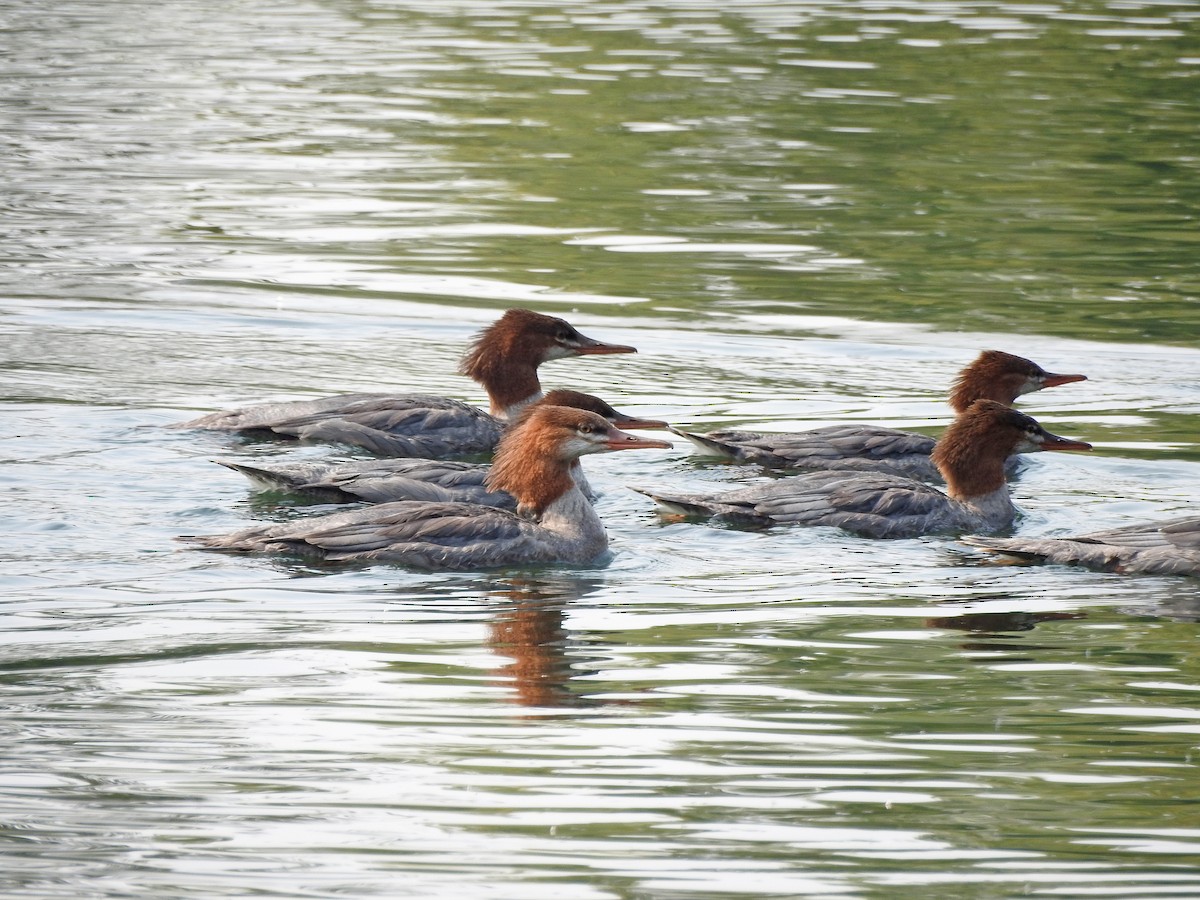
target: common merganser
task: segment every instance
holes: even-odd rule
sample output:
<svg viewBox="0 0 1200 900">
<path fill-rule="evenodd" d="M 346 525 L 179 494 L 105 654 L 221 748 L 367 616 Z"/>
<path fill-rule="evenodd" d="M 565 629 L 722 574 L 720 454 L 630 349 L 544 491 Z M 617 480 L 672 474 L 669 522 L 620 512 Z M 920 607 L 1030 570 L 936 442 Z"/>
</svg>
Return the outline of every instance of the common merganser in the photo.
<svg viewBox="0 0 1200 900">
<path fill-rule="evenodd" d="M 832 525 L 869 537 L 909 537 L 935 532 L 992 530 L 1010 524 L 1016 514 L 1005 482 L 1004 461 L 1013 453 L 1092 449 L 1090 444 L 1053 435 L 1028 416 L 993 400 L 977 400 L 956 418 L 937 443 L 932 456 L 947 484 L 946 493 L 918 480 L 893 475 L 836 471 L 806 473 L 740 490 L 718 494 L 693 494 L 637 489 L 670 510 L 763 524 Z"/>
<path fill-rule="evenodd" d="M 219 464 L 244 474 L 258 490 L 294 491 L 332 502 L 366 501 L 374 503 L 407 500 L 472 502 L 509 509 L 516 509 L 516 500 L 508 492 L 488 490 L 485 480 L 490 469 L 488 464 L 409 458 L 401 459 L 342 461 L 310 461 L 273 464 L 269 462 L 249 464 L 232 460 L 216 460 Z M 618 429 L 665 429 L 670 426 L 663 421 L 637 417 L 618 411 L 599 397 L 572 390 L 554 389 L 523 412 L 545 405 L 587 410 L 601 416 Z M 595 497 L 577 462 L 572 469 L 577 484 L 590 499 Z"/>
<path fill-rule="evenodd" d="M 796 433 L 763 433 L 733 430 L 714 431 L 703 435 L 670 429 L 706 452 L 732 460 L 783 469 L 868 471 L 895 474 L 927 480 L 938 480 L 939 474 L 930 457 L 936 439 L 922 434 L 864 424 L 838 424 Z M 1010 406 L 1022 394 L 1087 379 L 1083 374 L 1051 374 L 1029 359 L 990 349 L 961 371 L 948 400 L 955 413 L 960 413 L 978 399 L 989 399 Z"/>
<path fill-rule="evenodd" d="M 460 372 L 481 384 L 488 391 L 491 413 L 457 400 L 435 396 L 376 393 L 345 394 L 314 400 L 269 403 L 206 415 L 174 427 L 245 433 L 266 432 L 308 440 L 354 445 L 381 456 L 436 458 L 487 453 L 493 451 L 508 420 L 543 395 L 537 371 L 543 362 L 575 356 L 635 353 L 634 347 L 603 342 L 584 336 L 563 319 L 523 309 L 511 309 L 479 334 L 461 362 Z"/>
<path fill-rule="evenodd" d="M 471 503 L 400 501 L 369 506 L 325 516 L 251 528 L 233 534 L 186 538 L 210 550 L 276 552 L 317 556 L 328 560 L 396 563 L 424 569 L 471 569 L 537 563 L 584 563 L 594 560 L 607 549 L 607 536 L 600 518 L 571 475 L 572 464 L 585 454 L 642 448 L 670 448 L 670 442 L 627 435 L 595 413 L 552 406 L 537 406 L 502 439 L 486 483 L 490 489 L 507 491 L 518 500 L 517 513 Z"/>
<path fill-rule="evenodd" d="M 1200 575 L 1200 517 L 1190 516 L 1165 521 L 1137 524 L 1111 530 L 1060 538 L 1010 538 L 1006 539 L 966 538 L 965 543 L 1023 559 L 1081 566 L 1104 571 L 1127 573 Z"/>
</svg>

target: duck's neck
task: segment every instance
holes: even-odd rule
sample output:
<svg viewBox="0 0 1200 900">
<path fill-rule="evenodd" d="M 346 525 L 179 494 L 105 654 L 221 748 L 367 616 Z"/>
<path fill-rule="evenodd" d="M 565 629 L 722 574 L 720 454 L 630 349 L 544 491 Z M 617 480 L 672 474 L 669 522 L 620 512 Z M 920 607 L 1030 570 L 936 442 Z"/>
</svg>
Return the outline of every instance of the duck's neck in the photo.
<svg viewBox="0 0 1200 900">
<path fill-rule="evenodd" d="M 971 515 L 979 517 L 984 525 L 996 527 L 1010 522 L 1015 514 L 1005 477 L 1005 465 L 1006 457 L 998 447 L 976 436 L 975 439 L 943 441 L 934 450 L 933 458 L 947 485 L 947 494 L 969 511 Z"/>
<path fill-rule="evenodd" d="M 574 482 L 589 501 L 594 503 L 598 495 L 590 485 L 580 461 L 576 460 L 570 467 L 570 474 Z"/>
<path fill-rule="evenodd" d="M 957 451 L 953 449 L 934 458 L 947 486 L 947 493 L 954 499 L 967 504 L 976 498 L 989 495 L 999 490 L 1007 490 L 1004 467 L 1006 458 L 989 452 L 980 452 L 977 448 L 967 447 Z"/>
<path fill-rule="evenodd" d="M 533 372 L 532 391 L 514 400 L 507 400 L 508 394 L 485 384 L 490 402 L 490 413 L 497 418 L 510 423 L 525 409 L 543 398 L 543 393 L 535 371 Z"/>
<path fill-rule="evenodd" d="M 1007 484 L 1002 484 L 999 488 L 988 493 L 980 494 L 965 498 L 951 496 L 965 507 L 975 516 L 982 520 L 981 524 L 987 527 L 1000 527 L 1011 523 L 1016 514 L 1016 509 L 1012 503 Z"/>
<path fill-rule="evenodd" d="M 973 415 L 969 412 L 961 415 L 945 430 L 930 456 L 946 483 L 949 496 L 958 501 L 968 503 L 975 498 L 985 496 L 1005 487 L 1005 466 L 1007 458 L 1015 447 L 1015 442 L 1006 439 L 1005 433 L 998 433 L 992 417 L 983 414 Z"/>
<path fill-rule="evenodd" d="M 523 407 L 541 398 L 543 394 L 537 372 L 540 359 L 510 341 L 500 342 L 493 336 L 481 342 L 468 354 L 461 367 L 461 372 L 480 384 L 488 393 L 491 414 L 502 419 L 509 419 Z"/>
<path fill-rule="evenodd" d="M 571 557 L 589 558 L 602 552 L 608 546 L 605 530 L 587 495 L 576 479 L 584 480 L 577 460 L 567 461 L 555 458 L 544 447 L 542 453 L 535 452 L 522 456 L 500 454 L 493 466 L 487 480 L 489 488 L 509 491 L 518 501 L 518 513 L 535 519 L 544 528 L 566 544 L 565 549 Z M 536 441 L 537 434 L 530 436 Z"/>
<path fill-rule="evenodd" d="M 591 556 L 601 553 L 607 546 L 607 535 L 600 519 L 588 498 L 576 484 L 572 483 L 572 487 L 544 508 L 538 520 L 543 527 L 562 538 L 583 555 Z"/>
</svg>

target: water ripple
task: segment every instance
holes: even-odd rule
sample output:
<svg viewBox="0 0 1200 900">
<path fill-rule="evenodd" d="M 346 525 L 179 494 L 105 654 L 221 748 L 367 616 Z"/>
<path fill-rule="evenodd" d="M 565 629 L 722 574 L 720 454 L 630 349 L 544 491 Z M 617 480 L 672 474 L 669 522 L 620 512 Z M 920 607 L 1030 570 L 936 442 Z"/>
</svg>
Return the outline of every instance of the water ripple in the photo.
<svg viewBox="0 0 1200 900">
<path fill-rule="evenodd" d="M 559 898 L 912 894 L 1200 895 L 1194 808 L 1197 593 L 1191 579 L 1141 578 L 998 562 L 944 537 L 878 544 L 828 529 L 735 529 L 661 518 L 628 484 L 742 485 L 780 476 L 670 451 L 587 461 L 615 553 L 600 567 L 445 575 L 200 554 L 178 545 L 176 535 L 320 513 L 323 506 L 255 497 L 212 457 L 317 458 L 346 451 L 163 429 L 200 411 L 265 399 L 391 389 L 485 399 L 455 368 L 468 339 L 507 305 L 531 305 L 642 351 L 637 356 L 547 363 L 544 379 L 692 429 L 734 425 L 777 432 L 861 420 L 937 433 L 949 419 L 945 391 L 963 363 L 985 348 L 1007 349 L 1092 380 L 1022 398 L 1023 410 L 1098 445 L 1089 457 L 1031 460 L 1014 483 L 1022 533 L 1068 533 L 1193 511 L 1200 500 L 1195 292 L 1193 5 L 855 2 L 414 0 L 96 5 L 70 0 L 6 8 L 8 120 L 0 128 L 7 285 L 0 323 L 6 426 L 0 436 L 0 691 L 7 710 L 0 778 L 4 894 L 16 896 Z"/>
</svg>

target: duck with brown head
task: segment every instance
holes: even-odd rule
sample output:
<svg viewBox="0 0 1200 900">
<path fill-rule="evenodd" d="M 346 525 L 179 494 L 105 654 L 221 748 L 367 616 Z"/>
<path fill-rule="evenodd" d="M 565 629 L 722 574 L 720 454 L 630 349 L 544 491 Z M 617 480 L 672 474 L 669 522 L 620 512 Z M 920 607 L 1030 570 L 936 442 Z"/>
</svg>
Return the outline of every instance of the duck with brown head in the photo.
<svg viewBox="0 0 1200 900">
<path fill-rule="evenodd" d="M 517 501 L 518 513 L 471 503 L 402 501 L 379 504 L 325 516 L 251 528 L 234 534 L 184 539 L 211 550 L 297 554 L 337 561 L 385 562 L 425 569 L 477 569 L 545 563 L 589 563 L 607 549 L 607 535 L 598 515 L 571 475 L 571 466 L 583 455 L 644 448 L 670 448 L 670 443 L 626 434 L 595 413 L 554 406 L 537 406 L 503 438 L 487 480 L 489 489 L 509 492 Z"/>
<path fill-rule="evenodd" d="M 732 521 L 762 524 L 832 525 L 869 537 L 909 537 L 938 532 L 990 531 L 1010 525 L 1016 513 L 1005 481 L 1004 464 L 1011 454 L 1044 451 L 1090 450 L 1090 444 L 1053 435 L 1030 417 L 993 400 L 976 400 L 947 428 L 932 455 L 946 483 L 945 493 L 922 481 L 893 475 L 836 471 L 806 473 L 731 492 L 702 494 L 637 488 L 669 511 L 692 515 L 718 516 Z"/>
<path fill-rule="evenodd" d="M 1048 372 L 1031 360 L 998 350 L 985 350 L 959 374 L 951 390 L 949 404 L 956 413 L 961 413 L 976 400 L 988 399 L 1011 407 L 1020 396 L 1044 389 L 1087 380 L 1083 374 L 1058 374 Z"/>
<path fill-rule="evenodd" d="M 516 500 L 508 492 L 489 490 L 485 482 L 491 467 L 483 463 L 413 458 L 343 461 L 307 461 L 292 462 L 217 460 L 219 464 L 245 475 L 257 490 L 295 492 L 331 502 L 387 502 L 401 500 L 449 501 L 471 502 L 511 509 L 516 507 Z M 553 405 L 590 411 L 601 416 L 619 429 L 667 429 L 668 422 L 623 414 L 600 398 L 577 391 L 555 389 L 521 412 L 518 420 L 540 406 Z M 572 473 L 581 490 L 590 498 L 595 498 L 580 465 L 577 461 L 572 468 Z"/>
<path fill-rule="evenodd" d="M 521 408 L 543 397 L 537 370 L 542 363 L 575 356 L 605 355 L 635 353 L 636 349 L 630 346 L 603 342 L 584 336 L 565 320 L 524 309 L 510 309 L 494 324 L 480 333 L 462 359 L 460 373 L 483 385 L 488 392 L 492 415 L 509 421 Z"/>
<path fill-rule="evenodd" d="M 807 471 L 834 470 L 887 473 L 933 481 L 941 477 L 930 456 L 936 440 L 924 434 L 865 424 L 841 424 L 793 433 L 768 433 L 728 430 L 699 434 L 671 429 L 706 453 L 739 462 L 757 464 L 773 468 Z M 977 399 L 989 399 L 1010 407 L 1021 394 L 1082 380 L 1087 376 L 1050 374 L 1030 360 L 1000 351 L 985 351 L 959 374 L 950 396 L 950 406 L 959 414 Z M 1015 467 L 1015 461 L 1008 466 L 1010 473 Z"/>
<path fill-rule="evenodd" d="M 464 359 L 461 370 L 484 387 L 490 399 L 491 413 L 454 399 L 424 395 L 376 393 L 345 394 L 314 400 L 262 404 L 224 412 L 213 413 L 175 426 L 250 434 L 270 434 L 310 441 L 354 445 L 381 456 L 436 458 L 467 456 L 491 452 L 499 439 L 507 418 L 543 396 L 537 370 L 544 362 L 576 356 L 635 353 L 634 347 L 607 343 L 583 336 L 563 319 L 523 309 L 510 309 L 477 337 Z"/>
</svg>

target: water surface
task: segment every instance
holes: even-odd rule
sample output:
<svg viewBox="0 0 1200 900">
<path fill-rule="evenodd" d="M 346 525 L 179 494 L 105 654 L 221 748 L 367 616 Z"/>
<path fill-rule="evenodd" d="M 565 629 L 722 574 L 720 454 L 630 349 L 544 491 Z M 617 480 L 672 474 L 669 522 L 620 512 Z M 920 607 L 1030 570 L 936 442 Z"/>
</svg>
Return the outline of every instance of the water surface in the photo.
<svg viewBox="0 0 1200 900">
<path fill-rule="evenodd" d="M 662 517 L 627 484 L 750 484 L 770 474 L 699 460 L 685 447 L 587 460 L 614 551 L 597 566 L 445 575 L 197 553 L 174 538 L 327 510 L 296 499 L 257 496 L 212 458 L 323 457 L 341 450 L 168 430 L 162 426 L 239 402 L 393 388 L 484 399 L 454 368 L 469 337 L 510 305 L 563 314 L 588 334 L 639 346 L 638 356 L 550 363 L 544 381 L 596 392 L 620 407 L 697 428 L 734 424 L 779 431 L 854 420 L 939 431 L 948 382 L 981 348 L 1001 348 L 1092 379 L 1025 398 L 1021 406 L 1055 431 L 1095 442 L 1095 453 L 1032 459 L 1014 485 L 1022 533 L 1064 533 L 1195 511 L 1200 500 L 1200 329 L 1197 317 L 1197 9 L 1190 3 L 488 2 L 134 2 L 102 6 L 68 1 L 5 8 L 3 304 L 1 689 L 8 752 L 0 769 L 0 883 L 7 897 L 382 897 L 511 898 L 1183 896 L 1199 895 L 1197 583 L 1001 563 L 943 537 L 878 543 L 827 530 L 742 530 Z"/>
</svg>

